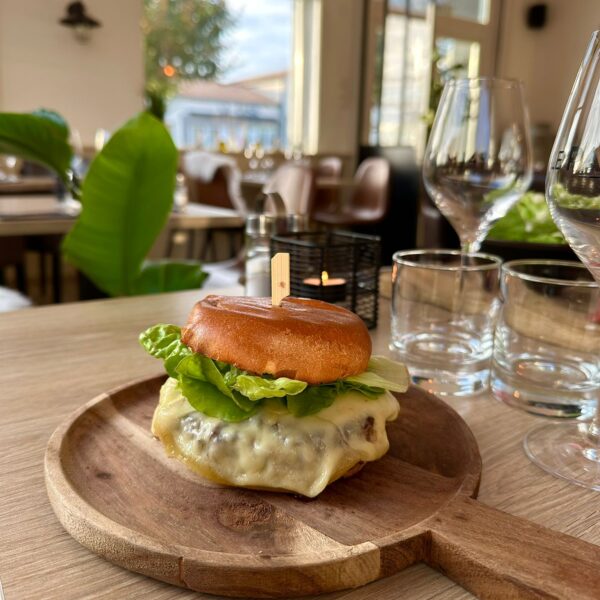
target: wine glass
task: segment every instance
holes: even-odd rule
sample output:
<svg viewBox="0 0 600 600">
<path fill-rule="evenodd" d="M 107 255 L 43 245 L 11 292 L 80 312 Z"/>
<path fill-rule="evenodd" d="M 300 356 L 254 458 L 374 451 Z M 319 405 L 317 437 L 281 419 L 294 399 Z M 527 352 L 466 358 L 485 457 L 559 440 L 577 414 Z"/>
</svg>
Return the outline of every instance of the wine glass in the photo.
<svg viewBox="0 0 600 600">
<path fill-rule="evenodd" d="M 553 218 L 572 248 L 600 285 L 600 31 L 596 31 L 592 37 L 568 100 L 549 161 L 546 183 L 546 198 Z M 541 425 L 529 432 L 524 441 L 525 450 L 532 461 L 548 472 L 588 488 L 600 490 L 600 417 L 598 407 L 591 423 L 574 422 L 565 424 L 549 423 Z M 595 310 L 591 311 L 588 322 L 589 328 L 600 328 L 600 297 Z M 600 346 L 596 355 L 600 362 Z"/>
<path fill-rule="evenodd" d="M 532 155 L 528 116 L 524 101 L 522 86 L 519 81 L 488 78 L 451 80 L 445 85 L 425 153 L 423 164 L 423 176 L 426 190 L 444 216 L 449 220 L 459 237 L 463 255 L 478 251 L 492 224 L 505 215 L 510 208 L 529 187 L 532 176 Z"/>
</svg>

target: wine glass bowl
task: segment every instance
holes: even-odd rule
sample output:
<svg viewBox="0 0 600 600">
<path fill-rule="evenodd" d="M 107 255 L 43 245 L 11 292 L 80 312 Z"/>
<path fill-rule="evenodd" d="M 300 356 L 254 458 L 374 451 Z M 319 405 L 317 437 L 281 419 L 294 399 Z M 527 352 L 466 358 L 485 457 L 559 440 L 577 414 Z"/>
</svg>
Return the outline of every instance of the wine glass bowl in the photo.
<svg viewBox="0 0 600 600">
<path fill-rule="evenodd" d="M 553 218 L 571 247 L 600 285 L 600 30 L 593 34 L 566 106 L 549 161 L 546 183 L 546 198 Z M 599 408 L 591 423 L 544 424 L 531 431 L 524 441 L 525 451 L 531 460 L 546 471 L 576 484 L 600 491 L 600 423 Z M 591 324 L 596 326 L 600 318 L 600 303 L 590 316 Z"/>
<path fill-rule="evenodd" d="M 532 154 L 528 119 L 521 82 L 492 78 L 450 80 L 445 86 L 435 118 L 423 160 L 423 177 L 427 192 L 458 234 L 464 252 L 476 252 L 493 223 L 502 217 L 529 187 L 532 177 Z"/>
<path fill-rule="evenodd" d="M 600 32 L 595 32 L 579 72 L 565 110 L 550 158 L 546 181 L 546 195 L 552 217 L 574 251 L 589 269 L 596 280 L 600 282 Z"/>
</svg>

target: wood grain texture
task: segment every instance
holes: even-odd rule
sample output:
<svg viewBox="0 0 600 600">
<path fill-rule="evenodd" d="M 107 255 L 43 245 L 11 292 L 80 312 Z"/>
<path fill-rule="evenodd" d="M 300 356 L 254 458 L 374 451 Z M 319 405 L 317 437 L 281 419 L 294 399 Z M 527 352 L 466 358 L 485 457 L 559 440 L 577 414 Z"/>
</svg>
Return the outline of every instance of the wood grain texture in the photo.
<svg viewBox="0 0 600 600">
<path fill-rule="evenodd" d="M 57 186 L 57 179 L 50 176 L 20 176 L 16 181 L 5 181 L 0 182 L 0 195 L 15 194 L 28 194 L 49 193 L 54 191 Z"/>
<path fill-rule="evenodd" d="M 185 323 L 192 304 L 203 296 L 203 292 L 191 291 L 150 297 L 88 302 L 32 309 L 0 315 L 0 530 L 0 574 L 7 600 L 72 600 L 91 599 L 214 600 L 214 596 L 186 590 L 122 569 L 88 551 L 65 532 L 52 511 L 44 485 L 43 458 L 46 445 L 54 429 L 87 399 L 134 379 L 157 375 L 163 370 L 138 347 L 137 333 L 156 322 Z M 468 423 L 478 443 L 483 463 L 483 474 L 478 498 L 487 505 L 594 544 L 600 544 L 600 504 L 598 494 L 549 476 L 527 460 L 521 445 L 524 434 L 539 421 L 533 416 L 509 408 L 485 394 L 474 398 L 451 399 L 450 403 Z M 332 593 L 321 597 L 328 600 L 428 600 L 432 598 L 454 600 L 473 598 L 469 592 L 422 563 L 358 589 Z M 389 302 L 382 301 L 378 328 L 372 332 L 375 353 L 386 353 L 389 340 Z M 227 292 L 239 295 L 239 288 Z"/>
<path fill-rule="evenodd" d="M 52 216 L 52 213 L 64 213 L 64 204 L 53 194 L 31 196 L 20 196 L 0 195 L 0 236 L 65 234 L 70 230 L 75 221 L 75 216 L 62 215 Z M 196 204 L 188 204 L 179 212 L 170 214 L 167 229 L 193 229 L 200 230 L 214 228 L 222 229 L 243 227 L 244 219 L 234 210 L 206 205 Z M 20 213 L 26 214 L 29 218 L 17 218 Z M 10 220 L 2 220 L 3 215 L 10 216 Z"/>
<path fill-rule="evenodd" d="M 246 597 L 292 597 L 358 587 L 425 559 L 426 530 L 418 526 L 459 495 L 469 497 L 477 492 L 482 464 L 475 441 L 463 420 L 442 401 L 415 387 L 402 396 L 402 417 L 387 426 L 391 449 L 382 459 L 366 466 L 359 474 L 332 484 L 316 499 L 218 486 L 192 473 L 180 462 L 166 457 L 162 445 L 150 434 L 150 424 L 164 376 L 131 384 L 92 400 L 58 428 L 49 442 L 45 462 L 46 482 L 51 503 L 61 523 L 81 544 L 117 564 L 164 581 L 200 591 Z"/>
<path fill-rule="evenodd" d="M 188 471 L 180 462 L 166 458 L 161 444 L 150 435 L 150 423 L 164 375 L 128 385 L 92 400 L 57 429 L 49 443 L 45 460 L 46 483 L 53 508 L 64 527 L 83 545 L 118 565 L 182 587 L 235 597 L 288 598 L 358 587 L 424 560 L 484 598 L 552 598 L 559 597 L 596 598 L 600 585 L 600 548 L 487 507 L 471 499 L 477 493 L 482 467 L 476 442 L 462 419 L 442 401 L 416 387 L 398 397 L 402 404 L 401 418 L 387 425 L 391 451 L 353 477 L 333 483 L 316 499 L 218 486 Z"/>
<path fill-rule="evenodd" d="M 281 300 L 290 295 L 290 257 L 289 253 L 278 253 L 271 258 L 271 292 L 272 304 L 275 306 L 280 306 Z"/>
</svg>

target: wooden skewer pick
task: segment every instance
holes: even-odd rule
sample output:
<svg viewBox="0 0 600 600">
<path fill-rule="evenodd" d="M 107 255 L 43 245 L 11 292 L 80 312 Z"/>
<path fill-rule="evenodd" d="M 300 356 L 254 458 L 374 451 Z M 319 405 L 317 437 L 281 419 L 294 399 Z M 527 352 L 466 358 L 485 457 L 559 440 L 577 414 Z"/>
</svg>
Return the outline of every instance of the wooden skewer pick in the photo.
<svg viewBox="0 0 600 600">
<path fill-rule="evenodd" d="M 273 306 L 279 306 L 283 298 L 290 295 L 290 257 L 289 253 L 277 253 L 271 260 L 271 293 Z"/>
</svg>

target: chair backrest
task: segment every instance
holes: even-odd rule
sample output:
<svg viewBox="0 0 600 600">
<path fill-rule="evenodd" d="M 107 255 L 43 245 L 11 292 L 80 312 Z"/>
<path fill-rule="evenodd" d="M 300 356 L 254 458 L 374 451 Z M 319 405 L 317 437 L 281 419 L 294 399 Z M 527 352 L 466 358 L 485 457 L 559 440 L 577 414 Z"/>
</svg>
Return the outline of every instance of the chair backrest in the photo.
<svg viewBox="0 0 600 600">
<path fill-rule="evenodd" d="M 278 168 L 270 179 L 265 185 L 263 189 L 264 193 L 278 192 L 281 196 L 285 204 L 287 212 L 291 214 L 310 214 L 314 202 L 315 182 L 314 172 L 310 166 L 292 163 L 285 163 Z"/>
<path fill-rule="evenodd" d="M 235 166 L 235 162 L 228 158 L 203 152 L 195 152 L 186 154 L 183 160 L 183 170 L 187 184 L 189 201 L 208 205 L 234 209 L 243 214 L 247 214 L 247 208 L 241 192 L 241 175 L 239 169 Z"/>
<path fill-rule="evenodd" d="M 229 197 L 226 178 L 220 166 L 214 173 L 212 180 L 208 181 L 186 175 L 186 179 L 188 191 L 188 199 L 190 202 L 210 205 L 215 206 L 231 208 L 231 203 Z"/>
<path fill-rule="evenodd" d="M 318 160 L 315 171 L 316 177 L 340 177 L 342 173 L 343 163 L 341 157 L 331 156 L 329 157 L 325 157 Z"/>
<path fill-rule="evenodd" d="M 374 220 L 383 219 L 387 213 L 389 201 L 389 191 L 390 167 L 389 163 L 385 158 L 377 157 L 372 157 L 364 160 L 358 167 L 354 177 L 356 185 L 352 201 L 352 209 L 361 213 L 366 216 L 368 214 L 370 220 Z"/>
</svg>

